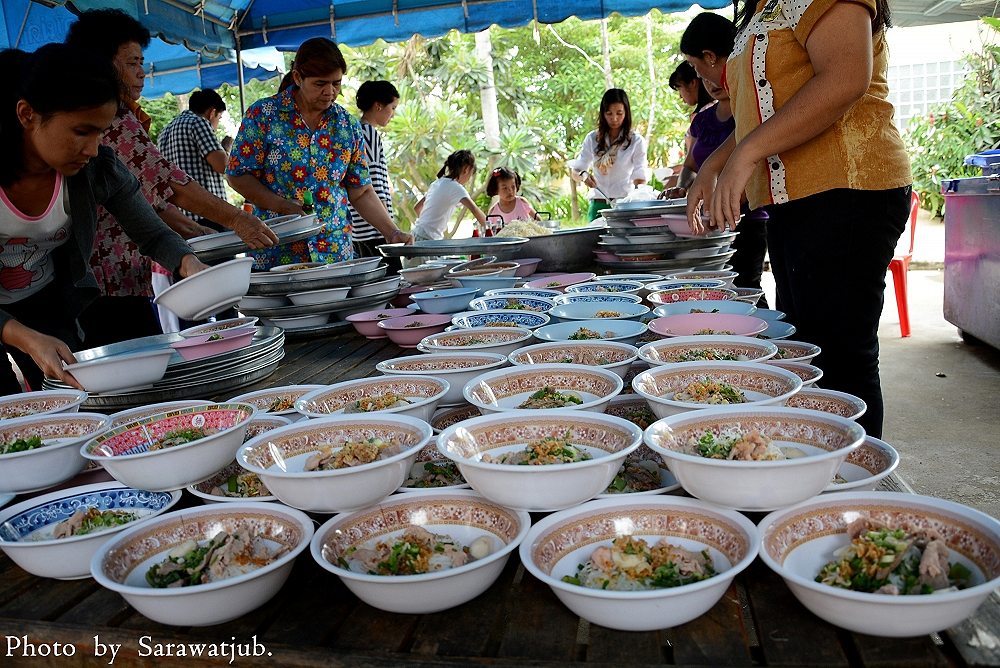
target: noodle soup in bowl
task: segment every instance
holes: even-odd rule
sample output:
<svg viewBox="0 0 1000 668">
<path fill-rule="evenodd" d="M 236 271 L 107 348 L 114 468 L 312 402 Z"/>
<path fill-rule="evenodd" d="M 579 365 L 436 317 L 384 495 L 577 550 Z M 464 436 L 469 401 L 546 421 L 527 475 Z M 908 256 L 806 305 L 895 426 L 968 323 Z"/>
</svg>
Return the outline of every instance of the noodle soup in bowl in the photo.
<svg viewBox="0 0 1000 668">
<path fill-rule="evenodd" d="M 634 346 L 616 342 L 594 341 L 592 342 L 558 342 L 537 344 L 520 349 L 509 356 L 510 363 L 517 366 L 526 366 L 542 364 L 578 364 L 610 370 L 623 378 L 633 362 L 637 359 L 638 351 Z"/>
<path fill-rule="evenodd" d="M 465 399 L 485 414 L 525 409 L 535 410 L 546 409 L 602 412 L 612 398 L 620 393 L 624 385 L 622 378 L 614 371 L 577 364 L 556 363 L 513 367 L 486 373 L 471 380 L 462 391 Z"/>
</svg>

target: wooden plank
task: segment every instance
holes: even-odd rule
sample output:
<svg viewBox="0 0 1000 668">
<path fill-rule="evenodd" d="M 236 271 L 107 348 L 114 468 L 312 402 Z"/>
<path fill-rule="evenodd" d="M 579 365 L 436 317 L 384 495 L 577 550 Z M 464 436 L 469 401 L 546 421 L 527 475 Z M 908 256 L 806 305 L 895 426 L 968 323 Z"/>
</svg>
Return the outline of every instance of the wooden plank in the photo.
<svg viewBox="0 0 1000 668">
<path fill-rule="evenodd" d="M 628 632 L 609 629 L 595 624 L 588 624 L 586 657 L 589 664 L 593 662 L 606 662 L 633 666 L 637 664 L 659 664 L 664 662 L 664 639 L 659 632 Z"/>
<path fill-rule="evenodd" d="M 781 666 L 787 665 L 833 666 L 849 664 L 836 628 L 824 622 L 806 609 L 798 602 L 780 577 L 757 559 L 745 572 L 745 580 L 758 635 L 758 639 L 767 665 Z"/>
<path fill-rule="evenodd" d="M 672 647 L 673 662 L 682 665 L 702 665 L 711 666 L 734 665 L 749 665 L 753 663 L 750 650 L 750 642 L 744 622 L 744 611 L 734 583 L 727 590 L 718 603 L 705 614 L 688 623 L 664 632 Z"/>
<path fill-rule="evenodd" d="M 5 605 L 19 597 L 23 591 L 33 586 L 37 578 L 23 570 L 3 554 L 0 563 L 0 616 L 2 616 Z"/>
<path fill-rule="evenodd" d="M 351 615 L 349 621 L 340 627 L 332 640 L 331 647 L 337 651 L 356 651 L 381 653 L 388 652 L 401 652 L 406 650 L 419 617 L 414 615 L 395 614 L 376 609 L 361 602 Z"/>
<path fill-rule="evenodd" d="M 303 555 L 298 560 L 288 581 L 284 587 L 289 593 L 279 604 L 277 615 L 268 628 L 262 631 L 262 636 L 272 642 L 280 642 L 295 646 L 311 647 L 325 644 L 358 604 L 358 600 L 342 583 L 340 579 L 319 567 L 312 559 Z"/>
<path fill-rule="evenodd" d="M 935 645 L 929 636 L 913 638 L 896 638 L 889 642 L 885 638 L 861 634 L 851 634 L 860 659 L 866 667 L 876 667 L 883 666 L 887 668 L 898 666 L 930 667 L 937 666 L 948 666 L 949 662 L 938 646 Z"/>
<path fill-rule="evenodd" d="M 91 625 L 104 626 L 117 626 L 121 620 L 132 614 L 137 614 L 121 596 L 117 593 L 102 587 L 92 594 L 82 599 L 62 614 L 55 620 L 62 624 L 77 624 L 83 626 Z"/>
<path fill-rule="evenodd" d="M 7 603 L 0 612 L 3 617 L 18 619 L 30 619 L 39 620 L 55 618 L 98 590 L 99 586 L 90 578 L 68 581 L 63 581 L 39 578 L 33 578 L 32 586 L 25 590 L 16 598 Z"/>
<path fill-rule="evenodd" d="M 972 617 L 947 631 L 946 636 L 968 666 L 1000 666 L 1000 595 L 995 590 Z"/>
<path fill-rule="evenodd" d="M 497 651 L 501 657 L 529 658 L 568 662 L 577 660 L 577 634 L 579 619 L 560 603 L 549 587 L 525 572 L 521 565 L 511 587 L 510 606 L 507 611 L 506 632 Z"/>
<path fill-rule="evenodd" d="M 413 654 L 444 656 L 480 656 L 493 654 L 503 634 L 503 625 L 507 618 L 508 596 L 511 590 L 512 581 L 518 569 L 519 562 L 516 555 L 509 560 L 496 582 L 485 592 L 476 598 L 456 608 L 422 616 L 417 625 L 410 650 Z"/>
</svg>

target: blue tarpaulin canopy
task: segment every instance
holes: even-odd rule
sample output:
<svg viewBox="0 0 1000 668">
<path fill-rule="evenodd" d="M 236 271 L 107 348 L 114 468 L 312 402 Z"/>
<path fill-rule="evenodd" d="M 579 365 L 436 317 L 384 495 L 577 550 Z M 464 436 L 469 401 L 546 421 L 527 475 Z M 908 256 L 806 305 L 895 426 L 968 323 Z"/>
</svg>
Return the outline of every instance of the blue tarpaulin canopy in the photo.
<svg viewBox="0 0 1000 668">
<path fill-rule="evenodd" d="M 146 98 L 159 98 L 165 93 L 186 93 L 199 88 L 217 88 L 221 83 L 238 84 L 235 51 L 220 46 L 195 52 L 180 44 L 170 44 L 156 37 L 145 51 L 147 81 L 143 93 Z M 75 15 L 63 6 L 50 7 L 28 0 L 2 0 L 2 14 L 0 18 L 0 48 L 19 48 L 26 51 L 32 51 L 47 43 L 64 41 L 69 26 L 75 19 Z M 272 48 L 243 51 L 244 80 L 270 78 L 276 76 L 283 63 L 282 55 Z"/>
<path fill-rule="evenodd" d="M 112 0 L 74 0 L 70 3 L 80 9 L 114 6 L 137 18 L 153 32 L 170 42 L 181 42 L 194 49 L 208 47 L 248 48 L 270 46 L 285 50 L 294 50 L 308 37 L 325 36 L 353 46 L 369 44 L 380 38 L 390 42 L 405 40 L 415 34 L 431 37 L 442 35 L 453 29 L 465 32 L 477 32 L 495 24 L 506 28 L 521 26 L 536 20 L 542 23 L 558 23 L 572 16 L 587 19 L 603 18 L 612 14 L 641 15 L 654 8 L 664 12 L 684 11 L 695 3 L 690 0 L 651 1 L 647 0 Z M 733 0 L 699 0 L 697 4 L 707 9 L 717 9 L 731 5 Z M 68 0 L 53 0 L 61 5 Z"/>
</svg>

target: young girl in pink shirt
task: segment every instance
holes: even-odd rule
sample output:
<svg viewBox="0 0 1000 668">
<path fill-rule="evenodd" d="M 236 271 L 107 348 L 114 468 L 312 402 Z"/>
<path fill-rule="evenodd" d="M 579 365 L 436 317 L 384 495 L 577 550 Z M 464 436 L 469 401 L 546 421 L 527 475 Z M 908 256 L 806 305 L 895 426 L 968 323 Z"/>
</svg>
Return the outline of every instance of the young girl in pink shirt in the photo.
<svg viewBox="0 0 1000 668">
<path fill-rule="evenodd" d="M 498 198 L 496 202 L 488 211 L 488 216 L 499 216 L 503 218 L 503 223 L 506 224 L 514 220 L 533 220 L 536 216 L 536 212 L 526 200 L 518 195 L 521 182 L 521 178 L 518 173 L 504 167 L 499 167 L 492 170 L 491 174 L 486 187 L 487 196 Z"/>
</svg>

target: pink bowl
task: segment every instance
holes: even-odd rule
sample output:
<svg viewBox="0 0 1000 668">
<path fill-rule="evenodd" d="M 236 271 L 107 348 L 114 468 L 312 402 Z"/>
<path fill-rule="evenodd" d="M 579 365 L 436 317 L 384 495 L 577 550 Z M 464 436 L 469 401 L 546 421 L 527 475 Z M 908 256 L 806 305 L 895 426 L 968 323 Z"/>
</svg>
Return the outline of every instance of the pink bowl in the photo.
<svg viewBox="0 0 1000 668">
<path fill-rule="evenodd" d="M 650 293 L 646 298 L 649 302 L 659 304 L 670 304 L 683 301 L 702 300 L 731 300 L 736 297 L 736 293 L 732 290 L 720 288 L 697 289 L 689 288 L 674 288 Z"/>
<path fill-rule="evenodd" d="M 659 225 L 667 225 L 673 234 L 682 235 L 692 235 L 693 233 L 688 222 L 687 216 L 682 214 L 667 214 L 660 217 Z"/>
<path fill-rule="evenodd" d="M 452 314 L 420 314 L 395 317 L 379 321 L 376 325 L 385 332 L 391 341 L 403 348 L 416 348 L 417 344 L 426 336 L 442 332 L 451 324 Z"/>
<path fill-rule="evenodd" d="M 720 335 L 753 336 L 765 330 L 768 326 L 766 321 L 755 317 L 721 313 L 688 313 L 654 319 L 648 324 L 651 331 L 667 337 L 699 335 L 703 333 Z"/>
<path fill-rule="evenodd" d="M 526 277 L 534 274 L 542 260 L 542 258 L 518 258 L 514 260 L 519 265 L 514 274 L 517 277 Z"/>
<path fill-rule="evenodd" d="M 189 338 L 170 344 L 184 360 L 189 361 L 204 358 L 239 349 L 249 345 L 255 333 L 255 328 L 226 331 L 222 331 Z"/>
<path fill-rule="evenodd" d="M 524 287 L 531 289 L 535 289 L 539 288 L 563 291 L 567 286 L 594 280 L 597 275 L 593 273 L 581 272 L 582 273 L 561 274 L 538 279 L 525 283 Z"/>
<path fill-rule="evenodd" d="M 396 297 L 393 298 L 391 302 L 394 307 L 402 308 L 411 303 L 410 295 L 421 292 L 427 291 L 433 288 L 435 286 L 425 285 L 413 285 L 406 287 L 402 287 Z"/>
<path fill-rule="evenodd" d="M 411 310 L 407 308 L 397 308 L 393 309 L 385 309 L 368 311 L 351 315 L 346 318 L 347 321 L 352 323 L 357 332 L 368 339 L 382 339 L 387 337 L 386 331 L 378 327 L 378 322 L 390 318 L 413 314 Z"/>
</svg>

